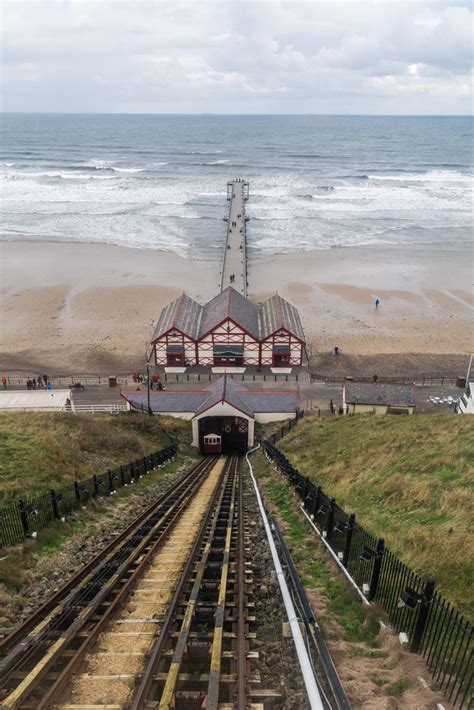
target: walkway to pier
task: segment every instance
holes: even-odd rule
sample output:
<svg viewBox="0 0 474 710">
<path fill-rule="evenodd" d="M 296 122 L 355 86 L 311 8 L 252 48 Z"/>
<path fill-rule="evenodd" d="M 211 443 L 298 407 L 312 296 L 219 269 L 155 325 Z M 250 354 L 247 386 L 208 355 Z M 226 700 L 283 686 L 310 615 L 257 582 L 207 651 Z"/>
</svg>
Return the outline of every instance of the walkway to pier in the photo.
<svg viewBox="0 0 474 710">
<path fill-rule="evenodd" d="M 227 198 L 230 202 L 229 214 L 227 220 L 227 236 L 224 251 L 221 275 L 221 291 L 230 285 L 246 297 L 247 291 L 246 233 L 245 202 L 248 198 L 249 190 L 249 184 L 241 180 L 235 180 L 227 183 Z"/>
</svg>

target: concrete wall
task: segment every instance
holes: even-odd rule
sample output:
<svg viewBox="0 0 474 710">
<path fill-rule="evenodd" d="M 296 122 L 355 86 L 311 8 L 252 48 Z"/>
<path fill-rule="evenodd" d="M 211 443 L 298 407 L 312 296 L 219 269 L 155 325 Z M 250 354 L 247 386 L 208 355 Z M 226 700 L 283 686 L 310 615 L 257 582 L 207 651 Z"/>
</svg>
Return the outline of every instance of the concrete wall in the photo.
<svg viewBox="0 0 474 710">
<path fill-rule="evenodd" d="M 276 421 L 282 421 L 296 418 L 296 414 L 293 410 L 292 412 L 282 413 L 255 413 L 255 419 L 256 421 L 263 424 Z"/>
<path fill-rule="evenodd" d="M 347 414 L 362 413 L 374 413 L 378 415 L 383 414 L 387 414 L 389 409 L 388 405 L 378 405 L 356 404 L 347 404 Z M 393 407 L 392 409 L 398 409 L 409 414 L 413 414 L 414 407 Z"/>
</svg>

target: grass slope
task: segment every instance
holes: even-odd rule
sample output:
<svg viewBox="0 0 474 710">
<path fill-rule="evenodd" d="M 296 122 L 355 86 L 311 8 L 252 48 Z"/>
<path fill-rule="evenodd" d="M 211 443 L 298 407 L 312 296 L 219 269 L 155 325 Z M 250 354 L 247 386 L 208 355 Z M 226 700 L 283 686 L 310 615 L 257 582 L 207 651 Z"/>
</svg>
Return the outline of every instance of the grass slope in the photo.
<svg viewBox="0 0 474 710">
<path fill-rule="evenodd" d="M 473 617 L 474 590 L 471 575 L 474 553 L 473 499 L 474 481 L 474 418 L 467 416 L 441 415 L 401 417 L 358 415 L 346 417 L 304 420 L 277 444 L 294 466 L 318 484 L 348 512 L 355 512 L 359 522 L 375 535 L 384 537 L 391 550 L 420 574 L 434 576 L 439 590 L 462 611 Z"/>
<path fill-rule="evenodd" d="M 52 488 L 59 488 L 76 479 L 80 480 L 151 453 L 167 446 L 175 439 L 186 448 L 191 438 L 190 422 L 167 417 L 151 417 L 135 413 L 128 413 L 117 416 L 84 414 L 66 415 L 59 413 L 9 413 L 0 415 L 0 504 L 4 505 L 23 496 L 28 497 Z"/>
</svg>

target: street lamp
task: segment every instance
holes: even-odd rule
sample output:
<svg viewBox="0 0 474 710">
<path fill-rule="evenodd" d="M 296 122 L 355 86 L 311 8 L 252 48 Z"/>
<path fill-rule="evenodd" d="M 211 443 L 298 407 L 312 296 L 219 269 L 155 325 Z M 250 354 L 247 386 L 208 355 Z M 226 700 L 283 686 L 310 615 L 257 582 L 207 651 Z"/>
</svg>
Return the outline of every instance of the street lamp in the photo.
<svg viewBox="0 0 474 710">
<path fill-rule="evenodd" d="M 152 416 L 153 416 L 153 412 L 151 408 L 150 395 L 150 369 L 149 360 L 147 360 L 146 368 L 147 372 L 147 402 L 148 414 Z"/>
</svg>

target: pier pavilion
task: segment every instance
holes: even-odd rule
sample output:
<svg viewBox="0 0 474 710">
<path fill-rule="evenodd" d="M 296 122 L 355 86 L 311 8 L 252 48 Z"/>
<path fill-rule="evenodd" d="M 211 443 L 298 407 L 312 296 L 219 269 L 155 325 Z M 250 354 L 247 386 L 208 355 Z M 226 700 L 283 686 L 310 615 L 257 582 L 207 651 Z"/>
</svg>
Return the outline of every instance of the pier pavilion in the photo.
<svg viewBox="0 0 474 710">
<path fill-rule="evenodd" d="M 194 365 L 203 365 L 218 368 L 244 368 L 248 365 L 287 368 L 302 365 L 305 338 L 298 311 L 294 306 L 277 294 L 258 306 L 252 303 L 234 288 L 229 286 L 210 301 L 202 306 L 184 293 L 163 309 L 152 338 L 150 361 L 157 365 L 175 368 L 183 368 Z"/>
</svg>

